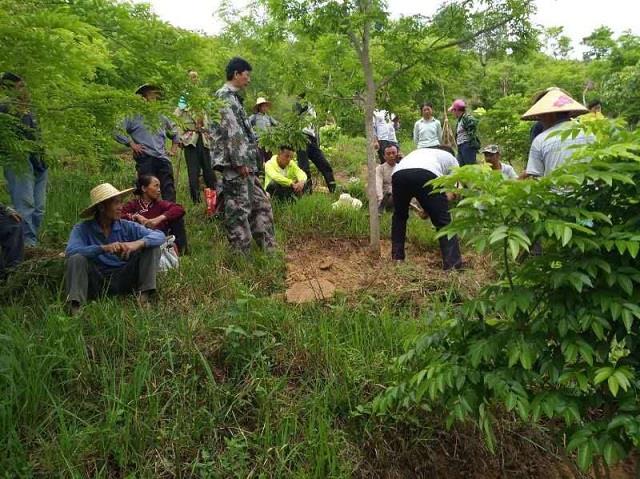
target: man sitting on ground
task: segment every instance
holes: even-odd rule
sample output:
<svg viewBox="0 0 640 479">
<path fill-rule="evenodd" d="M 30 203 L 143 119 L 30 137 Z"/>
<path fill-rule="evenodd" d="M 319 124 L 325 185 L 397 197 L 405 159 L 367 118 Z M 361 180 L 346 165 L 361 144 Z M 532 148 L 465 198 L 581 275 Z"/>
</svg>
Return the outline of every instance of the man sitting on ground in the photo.
<svg viewBox="0 0 640 479">
<path fill-rule="evenodd" d="M 0 205 L 0 280 L 5 278 L 7 274 L 7 269 L 14 267 L 22 261 L 24 252 L 24 241 L 22 219 L 16 211 L 1 204 Z"/>
<path fill-rule="evenodd" d="M 293 159 L 294 152 L 291 147 L 283 145 L 279 149 L 279 153 L 271 158 L 265 165 L 265 190 L 269 193 L 272 198 L 280 200 L 291 200 L 301 196 L 303 192 L 307 179 L 307 175 L 298 165 Z"/>
<path fill-rule="evenodd" d="M 82 304 L 103 292 L 110 294 L 123 294 L 138 291 L 140 305 L 147 304 L 149 295 L 155 291 L 160 251 L 159 247 L 165 242 L 165 236 L 162 231 L 149 229 L 132 221 L 121 220 L 122 210 L 122 197 L 133 189 L 119 191 L 110 184 L 104 183 L 90 190 L 91 205 L 81 213 L 81 217 L 92 219 L 76 224 L 72 230 L 66 250 L 66 274 L 65 281 L 67 302 L 72 315 L 78 314 Z"/>
<path fill-rule="evenodd" d="M 394 145 L 390 144 L 384 150 L 384 163 L 376 167 L 376 191 L 378 203 L 378 210 L 380 214 L 384 211 L 392 211 L 393 209 L 392 184 L 391 177 L 393 170 L 397 163 L 398 159 L 398 148 Z"/>
<path fill-rule="evenodd" d="M 505 179 L 517 179 L 518 176 L 514 169 L 511 165 L 501 162 L 501 153 L 498 145 L 493 144 L 485 147 L 482 151 L 485 161 L 490 165 L 493 170 L 500 171 Z"/>
</svg>

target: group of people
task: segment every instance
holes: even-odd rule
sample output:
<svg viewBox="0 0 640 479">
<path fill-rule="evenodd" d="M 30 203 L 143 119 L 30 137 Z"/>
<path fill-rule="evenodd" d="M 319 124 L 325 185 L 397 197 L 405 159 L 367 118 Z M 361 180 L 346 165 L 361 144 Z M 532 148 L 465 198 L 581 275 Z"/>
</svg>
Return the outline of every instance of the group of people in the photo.
<svg viewBox="0 0 640 479">
<path fill-rule="evenodd" d="M 288 200 L 301 196 L 309 187 L 309 160 L 313 161 L 323 175 L 330 192 L 335 190 L 333 171 L 319 147 L 317 135 L 312 125 L 305 129 L 307 149 L 296 152 L 290 145 L 281 145 L 275 153 L 259 147 L 258 138 L 264 131 L 278 124 L 269 114 L 270 103 L 264 98 L 258 98 L 251 117 L 244 108 L 241 92 L 250 83 L 252 67 L 245 59 L 235 57 L 226 66 L 226 83 L 214 94 L 222 103 L 219 122 L 214 123 L 205 115 L 191 110 L 188 96 L 182 97 L 174 114 L 181 119 L 182 131 L 164 115 L 154 130 L 146 125 L 142 115 L 127 118 L 115 140 L 130 148 L 136 165 L 137 177 L 135 188 L 120 190 L 107 183 L 96 186 L 90 193 L 90 205 L 80 213 L 86 220 L 74 226 L 67 245 L 65 281 L 68 305 L 76 313 L 88 299 L 103 292 L 114 293 L 137 292 L 140 303 L 146 303 L 155 289 L 162 247 L 171 236 L 180 254 L 189 251 L 184 221 L 185 209 L 177 203 L 171 158 L 180 147 L 184 149 L 189 175 L 189 192 L 194 204 L 200 201 L 199 174 L 203 175 L 207 187 L 221 190 L 224 195 L 224 227 L 231 247 L 246 254 L 254 241 L 264 251 L 273 251 L 276 246 L 271 199 Z M 448 110 L 457 117 L 456 135 L 457 159 L 452 148 L 443 144 L 443 130 L 429 102 L 421 105 L 421 118 L 414 124 L 413 135 L 416 149 L 403 158 L 397 141 L 398 117 L 383 111 L 374 115 L 375 145 L 383 161 L 376 170 L 376 188 L 380 211 L 392 210 L 392 259 L 399 261 L 405 260 L 406 224 L 412 204 L 439 229 L 450 223 L 449 196 L 431 191 L 430 180 L 451 172 L 455 167 L 474 164 L 480 148 L 476 119 L 467 112 L 465 101 L 457 99 Z M 15 210 L 0 205 L 1 274 L 21 260 L 24 245 L 34 245 L 42 218 L 46 168 L 39 149 L 35 146 L 29 153 L 27 171 L 16 175 L 10 166 L 4 169 Z M 551 87 L 541 94 L 522 119 L 537 119 L 527 166 L 520 178 L 546 176 L 572 154 L 571 146 L 591 141 L 584 135 L 566 138 L 550 134 L 563 127 L 568 119 L 588 111 L 561 89 Z M 24 81 L 15 74 L 2 75 L 3 87 L 17 91 L 15 106 L 0 106 L 0 111 L 16 117 L 15 135 L 26 140 L 38 139 L 39 129 L 29 105 Z M 439 239 L 444 270 L 461 269 L 463 265 L 458 239 L 444 237 Z M 487 162 L 507 179 L 518 178 L 513 168 L 501 160 L 499 146 L 489 145 L 482 150 Z M 156 101 L 162 93 L 159 87 L 146 83 L 135 91 L 147 101 Z M 315 117 L 312 106 L 300 94 L 296 108 L 297 113 Z M 122 199 L 133 191 L 136 198 L 125 204 Z M 196 71 L 188 73 L 193 83 L 198 81 Z M 28 187 L 17 181 L 27 177 Z M 166 141 L 171 140 L 171 148 L 166 151 Z"/>
<path fill-rule="evenodd" d="M 422 118 L 415 123 L 412 135 L 417 148 L 402 159 L 396 144 L 387 144 L 383 150 L 383 163 L 376 169 L 376 189 L 379 211 L 392 210 L 392 259 L 399 261 L 405 260 L 406 222 L 414 199 L 421 206 L 422 217 L 429 217 L 437 230 L 451 223 L 448 195 L 434 193 L 430 185 L 430 180 L 450 173 L 454 167 L 475 164 L 480 145 L 477 133 L 477 120 L 467 112 L 465 102 L 459 99 L 454 101 L 449 109 L 458 119 L 456 133 L 457 159 L 453 155 L 453 151 L 448 145 L 443 145 L 442 128 L 438 120 L 433 117 L 433 106 L 427 102 L 421 106 Z M 533 106 L 521 117 L 525 120 L 537 120 L 532 128 L 531 143 L 526 169 L 520 176 L 511 165 L 501 161 L 501 152 L 498 144 L 487 145 L 482 151 L 486 162 L 492 169 L 500 172 L 504 179 L 511 180 L 546 176 L 563 163 L 573 154 L 575 147 L 589 143 L 593 138 L 582 133 L 566 137 L 553 133 L 567 127 L 567 121 L 577 116 L 584 115 L 583 120 L 602 118 L 600 102 L 594 102 L 588 109 L 576 101 L 565 91 L 553 86 L 535 97 Z M 457 238 L 443 237 L 439 240 L 444 269 L 462 269 L 463 265 Z"/>
</svg>

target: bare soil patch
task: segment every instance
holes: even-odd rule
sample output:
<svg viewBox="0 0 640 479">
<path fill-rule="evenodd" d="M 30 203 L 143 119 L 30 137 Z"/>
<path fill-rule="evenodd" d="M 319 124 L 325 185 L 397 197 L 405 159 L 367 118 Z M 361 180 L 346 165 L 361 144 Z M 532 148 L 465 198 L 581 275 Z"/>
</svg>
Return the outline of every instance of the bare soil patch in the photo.
<svg viewBox="0 0 640 479">
<path fill-rule="evenodd" d="M 453 286 L 471 294 L 487 283 L 493 273 L 488 258 L 471 253 L 464 254 L 466 270 L 459 272 L 446 272 L 442 270 L 440 253 L 438 249 L 423 249 L 407 244 L 407 260 L 402 263 L 392 262 L 390 255 L 391 245 L 389 240 L 382 240 L 382 256 L 378 258 L 371 255 L 368 246 L 368 241 L 364 239 L 334 238 L 311 238 L 293 242 L 288 245 L 286 258 L 287 266 L 286 287 L 290 288 L 301 283 L 308 283 L 320 280 L 329 281 L 334 285 L 337 291 L 348 294 L 363 291 L 408 294 L 422 296 L 449 289 Z"/>
</svg>

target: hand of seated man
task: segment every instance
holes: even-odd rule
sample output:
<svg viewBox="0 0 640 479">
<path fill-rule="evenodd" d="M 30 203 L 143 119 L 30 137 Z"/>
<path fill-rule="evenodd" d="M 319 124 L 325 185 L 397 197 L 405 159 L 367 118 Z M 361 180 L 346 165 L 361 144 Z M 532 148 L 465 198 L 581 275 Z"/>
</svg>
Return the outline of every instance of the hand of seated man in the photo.
<svg viewBox="0 0 640 479">
<path fill-rule="evenodd" d="M 138 240 L 136 241 L 120 243 L 121 248 L 120 255 L 124 260 L 129 259 L 130 255 L 135 252 L 143 248 L 144 248 L 145 244 L 143 240 Z"/>
<path fill-rule="evenodd" d="M 105 244 L 107 245 L 102 245 L 102 250 L 106 253 L 114 254 L 117 255 L 121 253 L 122 247 L 122 243 L 118 242 L 113 242 L 115 243 Z"/>
<path fill-rule="evenodd" d="M 301 194 L 303 190 L 304 186 L 304 184 L 302 181 L 298 181 L 300 182 L 293 183 L 292 187 L 294 192 L 297 194 Z"/>
</svg>

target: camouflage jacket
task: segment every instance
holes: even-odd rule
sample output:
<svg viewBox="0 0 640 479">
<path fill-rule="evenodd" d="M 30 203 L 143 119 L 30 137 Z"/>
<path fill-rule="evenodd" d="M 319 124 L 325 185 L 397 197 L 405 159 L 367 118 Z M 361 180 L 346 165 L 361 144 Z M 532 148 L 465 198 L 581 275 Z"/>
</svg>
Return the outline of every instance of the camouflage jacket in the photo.
<svg viewBox="0 0 640 479">
<path fill-rule="evenodd" d="M 254 173 L 257 169 L 258 150 L 257 140 L 238 94 L 226 84 L 216 92 L 216 96 L 227 104 L 220 111 L 220 123 L 212 125 L 212 162 L 214 169 L 221 170 L 229 167 L 248 166 Z"/>
</svg>

